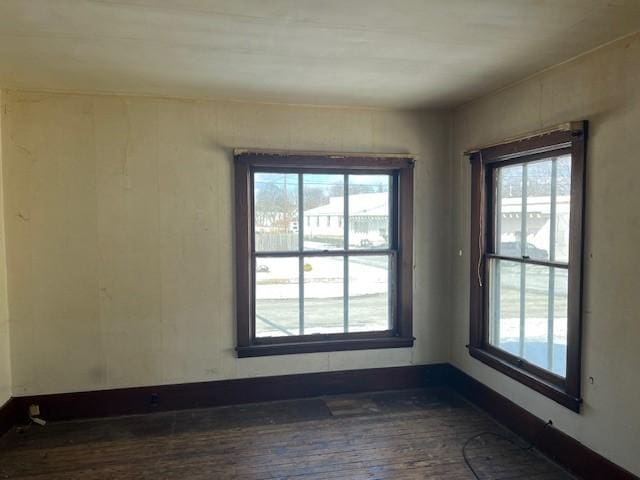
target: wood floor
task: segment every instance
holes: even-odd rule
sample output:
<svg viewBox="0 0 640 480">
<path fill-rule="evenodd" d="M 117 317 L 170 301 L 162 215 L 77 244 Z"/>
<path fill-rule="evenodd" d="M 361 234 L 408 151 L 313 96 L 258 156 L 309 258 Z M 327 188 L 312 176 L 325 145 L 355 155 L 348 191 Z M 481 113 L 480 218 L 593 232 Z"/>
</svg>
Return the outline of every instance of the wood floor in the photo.
<svg viewBox="0 0 640 480">
<path fill-rule="evenodd" d="M 339 396 L 82 421 L 51 423 L 44 427 L 33 425 L 24 430 L 13 430 L 0 439 L 0 479 L 74 480 L 101 479 L 255 480 L 260 479 L 316 480 L 321 479 L 448 479 L 475 479 L 463 461 L 461 449 L 468 437 L 483 431 L 505 433 L 521 444 L 519 440 L 452 392 L 445 389 L 427 389 Z M 503 440 L 484 435 L 470 443 L 467 452 L 481 479 L 518 479 L 557 480 L 574 478 L 533 450 L 524 451 Z"/>
</svg>

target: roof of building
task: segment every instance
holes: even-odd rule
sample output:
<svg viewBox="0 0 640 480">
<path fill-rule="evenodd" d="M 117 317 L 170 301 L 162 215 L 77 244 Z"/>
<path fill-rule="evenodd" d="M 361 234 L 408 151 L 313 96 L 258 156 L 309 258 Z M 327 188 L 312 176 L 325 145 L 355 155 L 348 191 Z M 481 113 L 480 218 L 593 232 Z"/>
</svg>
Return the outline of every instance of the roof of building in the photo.
<svg viewBox="0 0 640 480">
<path fill-rule="evenodd" d="M 551 198 L 548 196 L 532 196 L 527 198 L 527 212 L 530 214 L 550 214 L 551 208 Z M 501 210 L 502 214 L 515 213 L 520 213 L 522 209 L 522 201 L 520 197 L 513 197 L 509 198 L 503 198 L 502 201 Z M 556 213 L 568 213 L 570 206 L 570 195 L 558 195 L 556 198 Z"/>
<path fill-rule="evenodd" d="M 349 195 L 348 199 L 349 203 L 349 212 L 350 216 L 389 216 L 389 192 L 382 192 L 380 193 L 370 193 Z M 304 216 L 311 216 L 344 215 L 344 196 L 329 197 L 329 203 L 327 204 L 304 211 Z"/>
</svg>

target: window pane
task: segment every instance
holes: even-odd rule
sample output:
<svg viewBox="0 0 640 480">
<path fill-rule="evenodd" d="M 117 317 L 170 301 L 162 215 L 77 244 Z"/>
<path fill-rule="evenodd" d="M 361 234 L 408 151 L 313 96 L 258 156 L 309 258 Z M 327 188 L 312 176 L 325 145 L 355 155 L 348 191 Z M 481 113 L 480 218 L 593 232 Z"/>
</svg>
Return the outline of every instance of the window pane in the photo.
<svg viewBox="0 0 640 480">
<path fill-rule="evenodd" d="M 523 358 L 530 363 L 564 376 L 566 367 L 567 323 L 567 299 L 568 271 L 564 269 L 493 259 L 490 264 L 491 283 L 490 288 L 489 343 L 516 356 Z"/>
<path fill-rule="evenodd" d="M 529 362 L 542 368 L 549 368 L 548 353 L 550 346 L 548 342 L 549 308 L 550 295 L 549 286 L 549 268 L 535 265 L 524 265 L 525 275 L 525 326 L 523 338 L 523 357 Z"/>
<path fill-rule="evenodd" d="M 344 229 L 343 225 L 344 215 L 344 174 L 303 174 L 303 194 L 304 226 L 303 230 L 305 250 L 319 250 L 344 249 Z"/>
<path fill-rule="evenodd" d="M 299 334 L 299 258 L 269 258 L 261 257 L 256 259 L 256 300 L 255 311 L 256 337 L 286 336 Z"/>
<path fill-rule="evenodd" d="M 344 333 L 344 261 L 342 256 L 337 257 L 304 257 L 304 334 L 325 333 Z"/>
<path fill-rule="evenodd" d="M 521 235 L 523 222 L 522 213 L 522 192 L 523 170 L 522 164 L 496 169 L 496 193 L 495 229 L 496 233 L 496 253 L 501 255 L 519 257 L 523 256 L 522 247 L 522 239 Z"/>
<path fill-rule="evenodd" d="M 555 250 L 553 260 L 561 262 L 568 262 L 569 248 L 570 203 L 571 197 L 571 155 L 565 155 L 557 159 L 556 164 L 556 186 L 556 209 L 555 232 Z"/>
<path fill-rule="evenodd" d="M 520 314 L 521 298 L 520 294 L 521 278 L 521 264 L 516 262 L 493 259 L 490 264 L 491 279 L 490 306 L 489 343 L 514 355 L 520 355 Z"/>
<path fill-rule="evenodd" d="M 348 207 L 349 219 L 349 249 L 365 249 L 372 248 L 376 249 L 389 248 L 390 194 L 390 175 L 348 175 L 349 189 Z"/>
<path fill-rule="evenodd" d="M 349 289 L 348 332 L 367 331 L 381 331 L 390 329 L 390 306 L 389 302 L 390 256 L 350 256 L 349 261 Z"/>
<path fill-rule="evenodd" d="M 552 282 L 554 286 L 552 329 L 551 327 L 553 352 L 551 370 L 555 373 L 562 376 L 566 376 L 567 348 L 568 308 L 568 270 L 555 268 L 552 270 L 554 277 Z"/>
<path fill-rule="evenodd" d="M 254 173 L 254 197 L 255 249 L 260 252 L 277 251 L 294 251 L 298 249 L 298 174 L 262 173 Z"/>
<path fill-rule="evenodd" d="M 549 258 L 551 228 L 550 223 L 550 218 L 552 211 L 552 189 L 553 177 L 552 160 L 542 160 L 527 164 L 526 171 L 527 184 L 526 191 L 527 196 L 526 235 L 525 255 L 538 260 L 548 260 Z"/>
</svg>

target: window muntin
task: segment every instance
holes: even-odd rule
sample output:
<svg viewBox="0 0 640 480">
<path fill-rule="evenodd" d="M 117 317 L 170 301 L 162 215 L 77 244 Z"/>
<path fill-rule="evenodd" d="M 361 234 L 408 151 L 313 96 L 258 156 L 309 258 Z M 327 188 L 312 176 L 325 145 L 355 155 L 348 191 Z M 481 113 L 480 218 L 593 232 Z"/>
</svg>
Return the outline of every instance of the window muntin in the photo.
<svg viewBox="0 0 640 480">
<path fill-rule="evenodd" d="M 414 342 L 412 331 L 413 227 L 413 157 L 404 155 L 308 153 L 236 150 L 234 154 L 236 298 L 237 354 L 241 357 L 349 350 L 410 347 Z M 388 204 L 388 218 L 379 218 L 368 232 L 359 224 L 357 231 L 366 241 L 350 246 L 348 205 L 350 194 L 377 193 L 389 199 L 376 204 Z M 263 219 L 256 221 L 256 199 L 267 200 L 255 192 L 257 180 L 264 182 L 264 174 L 273 175 L 266 178 L 279 187 L 271 187 L 288 206 L 287 221 L 280 222 L 275 229 Z M 337 214 L 304 215 L 304 176 L 319 189 L 321 197 L 343 196 L 343 209 Z M 342 299 L 342 315 L 333 313 L 329 319 L 305 311 L 305 285 L 307 306 L 332 299 L 330 308 L 339 310 Z M 314 296 L 312 284 L 319 283 L 317 275 L 323 269 L 329 284 L 322 289 L 341 292 L 343 296 Z M 318 232 L 305 238 L 305 229 L 321 227 L 342 232 L 321 238 Z M 270 210 L 262 205 L 260 213 L 263 217 Z M 351 182 L 361 185 L 354 190 L 348 187 Z M 274 241 L 268 240 L 266 234 L 279 237 Z M 285 215 L 268 216 L 281 220 Z M 291 273 L 297 266 L 298 277 Z M 256 242 L 256 235 L 264 237 Z M 329 269 L 335 273 L 327 277 Z M 281 317 L 288 318 L 285 325 Z"/>
<path fill-rule="evenodd" d="M 494 168 L 492 178 L 494 200 L 492 213 L 495 232 L 493 249 L 499 257 L 488 257 L 489 308 L 488 343 L 498 348 L 563 378 L 566 374 L 567 348 L 567 283 L 570 204 L 571 154 L 548 157 L 534 161 Z"/>
<path fill-rule="evenodd" d="M 393 174 L 375 174 L 279 173 L 262 171 L 253 173 L 253 196 L 256 200 L 255 217 L 255 339 L 322 334 L 344 334 L 352 332 L 390 332 L 394 330 L 395 309 L 392 295 L 396 274 L 394 258 L 398 250 L 390 247 L 398 241 L 390 238 Z M 265 205 L 273 211 L 265 213 Z M 284 246 L 279 252 L 275 245 Z M 339 220 L 327 221 L 330 217 Z"/>
<path fill-rule="evenodd" d="M 546 133 L 470 152 L 471 170 L 470 331 L 469 352 L 471 356 L 576 412 L 580 410 L 582 267 L 585 171 L 586 161 L 587 122 L 571 122 Z"/>
</svg>

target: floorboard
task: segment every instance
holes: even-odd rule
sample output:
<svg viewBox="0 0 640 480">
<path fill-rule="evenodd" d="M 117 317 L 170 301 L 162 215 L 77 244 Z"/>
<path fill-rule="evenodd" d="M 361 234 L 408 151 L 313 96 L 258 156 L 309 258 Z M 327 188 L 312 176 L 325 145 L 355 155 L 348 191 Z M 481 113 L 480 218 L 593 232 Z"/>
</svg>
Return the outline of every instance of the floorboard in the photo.
<svg viewBox="0 0 640 480">
<path fill-rule="evenodd" d="M 508 435 L 516 444 L 490 436 L 483 436 L 470 443 L 467 449 L 469 459 L 482 479 L 502 479 L 569 480 L 571 476 L 534 450 L 522 451 L 522 441 L 448 389 L 424 389 L 337 396 L 91 420 L 51 423 L 43 427 L 35 425 L 13 430 L 0 439 L 0 479 L 73 480 L 77 479 L 290 480 L 350 479 L 357 480 L 475 479 L 463 461 L 461 449 L 467 439 L 485 430 Z"/>
</svg>

